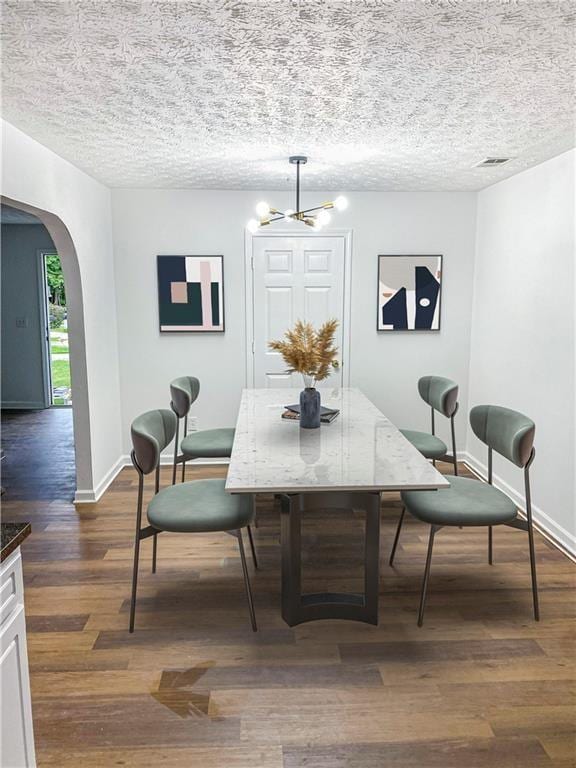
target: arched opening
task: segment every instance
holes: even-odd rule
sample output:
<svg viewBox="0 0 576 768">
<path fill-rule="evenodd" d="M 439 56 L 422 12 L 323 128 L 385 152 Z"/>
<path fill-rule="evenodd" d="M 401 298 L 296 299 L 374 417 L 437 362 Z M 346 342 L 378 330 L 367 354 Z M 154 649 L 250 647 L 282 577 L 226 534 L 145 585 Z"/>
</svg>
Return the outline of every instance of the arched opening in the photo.
<svg viewBox="0 0 576 768">
<path fill-rule="evenodd" d="M 79 263 L 74 243 L 64 222 L 57 215 L 13 199 L 1 195 L 1 203 L 37 217 L 46 228 L 60 257 L 61 261 L 67 299 L 70 366 L 74 396 L 72 405 L 76 478 L 76 488 L 91 488 L 93 484 L 91 454 L 90 412 L 89 404 L 84 322 L 83 295 Z"/>
</svg>

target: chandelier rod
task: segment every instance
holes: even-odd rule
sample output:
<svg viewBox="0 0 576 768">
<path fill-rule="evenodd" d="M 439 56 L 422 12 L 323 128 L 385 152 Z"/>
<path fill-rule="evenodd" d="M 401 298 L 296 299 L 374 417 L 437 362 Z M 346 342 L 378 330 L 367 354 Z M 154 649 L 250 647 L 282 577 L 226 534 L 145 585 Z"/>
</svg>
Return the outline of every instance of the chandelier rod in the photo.
<svg viewBox="0 0 576 768">
<path fill-rule="evenodd" d="M 300 162 L 299 159 L 296 163 L 296 212 L 300 214 Z"/>
</svg>

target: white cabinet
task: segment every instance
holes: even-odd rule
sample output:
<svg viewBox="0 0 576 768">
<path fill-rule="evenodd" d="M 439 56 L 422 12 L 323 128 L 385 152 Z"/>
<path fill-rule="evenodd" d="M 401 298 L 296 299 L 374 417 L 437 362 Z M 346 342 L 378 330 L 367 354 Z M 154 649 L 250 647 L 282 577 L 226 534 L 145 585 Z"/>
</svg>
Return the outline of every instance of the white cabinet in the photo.
<svg viewBox="0 0 576 768">
<path fill-rule="evenodd" d="M 1 722 L 0 765 L 4 768 L 30 768 L 36 766 L 27 652 L 21 556 L 19 547 L 0 567 L 0 718 Z"/>
</svg>

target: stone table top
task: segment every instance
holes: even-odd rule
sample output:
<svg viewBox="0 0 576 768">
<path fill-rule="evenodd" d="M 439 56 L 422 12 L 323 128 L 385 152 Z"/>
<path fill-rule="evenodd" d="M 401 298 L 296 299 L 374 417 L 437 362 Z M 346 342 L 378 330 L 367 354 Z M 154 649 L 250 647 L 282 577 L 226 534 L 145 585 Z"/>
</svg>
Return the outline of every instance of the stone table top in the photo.
<svg viewBox="0 0 576 768">
<path fill-rule="evenodd" d="M 299 402 L 299 389 L 244 389 L 242 396 L 225 489 L 231 493 L 343 491 L 384 491 L 416 489 L 436 489 L 449 487 L 449 482 L 399 431 L 383 413 L 356 388 L 337 389 L 321 389 L 322 405 L 340 409 L 340 414 L 334 421 L 312 430 L 301 429 L 298 421 L 281 419 L 281 415 L 287 404 Z"/>
<path fill-rule="evenodd" d="M 0 525 L 0 562 L 2 562 L 31 534 L 31 525 L 27 522 L 2 522 Z"/>
</svg>

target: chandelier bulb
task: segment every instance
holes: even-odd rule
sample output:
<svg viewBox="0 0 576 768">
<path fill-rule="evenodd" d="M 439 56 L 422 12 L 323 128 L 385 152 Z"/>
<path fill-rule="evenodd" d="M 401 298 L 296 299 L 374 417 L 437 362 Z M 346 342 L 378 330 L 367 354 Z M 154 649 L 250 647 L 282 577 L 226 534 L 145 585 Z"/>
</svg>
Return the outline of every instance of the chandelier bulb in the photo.
<svg viewBox="0 0 576 768">
<path fill-rule="evenodd" d="M 271 213 L 271 209 L 268 203 L 264 201 L 260 201 L 256 206 L 255 210 L 257 214 L 260 218 L 265 218 Z"/>
<path fill-rule="evenodd" d="M 335 200 L 334 202 L 334 206 L 338 211 L 342 211 L 346 209 L 348 206 L 348 201 L 346 197 L 342 196 L 338 196 Z"/>
<path fill-rule="evenodd" d="M 322 226 L 326 225 L 330 222 L 331 218 L 331 215 L 327 210 L 323 209 L 318 213 L 317 218 L 318 223 Z"/>
<path fill-rule="evenodd" d="M 260 226 L 259 222 L 255 219 L 250 219 L 247 224 L 246 228 L 249 232 L 253 234 L 258 230 Z"/>
<path fill-rule="evenodd" d="M 293 216 L 295 212 L 291 209 L 287 209 L 284 214 L 285 218 L 287 222 L 291 222 L 294 221 Z"/>
</svg>

